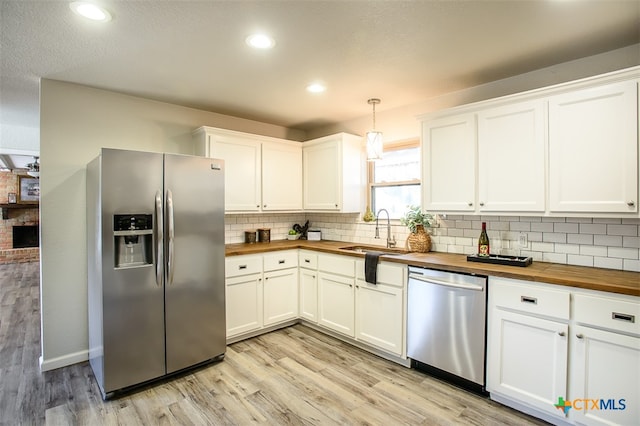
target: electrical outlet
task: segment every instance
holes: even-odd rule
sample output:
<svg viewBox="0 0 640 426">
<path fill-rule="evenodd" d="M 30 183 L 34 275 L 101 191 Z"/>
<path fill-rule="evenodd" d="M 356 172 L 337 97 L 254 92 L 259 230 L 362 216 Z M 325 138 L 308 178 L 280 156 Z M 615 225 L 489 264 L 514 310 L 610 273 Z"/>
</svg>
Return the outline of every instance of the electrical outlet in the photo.
<svg viewBox="0 0 640 426">
<path fill-rule="evenodd" d="M 518 244 L 520 248 L 527 248 L 528 246 L 528 235 L 525 233 L 520 233 L 518 237 Z"/>
</svg>

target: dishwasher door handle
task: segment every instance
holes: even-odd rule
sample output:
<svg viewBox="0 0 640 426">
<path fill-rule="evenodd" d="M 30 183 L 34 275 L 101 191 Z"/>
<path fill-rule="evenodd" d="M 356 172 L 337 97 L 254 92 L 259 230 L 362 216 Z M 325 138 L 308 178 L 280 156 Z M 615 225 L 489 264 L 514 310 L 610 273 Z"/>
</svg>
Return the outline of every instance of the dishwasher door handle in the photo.
<svg viewBox="0 0 640 426">
<path fill-rule="evenodd" d="M 478 291 L 483 291 L 484 287 L 479 285 L 469 284 L 462 284 L 430 278 L 425 277 L 422 275 L 409 273 L 409 279 L 412 279 L 427 283 L 460 289 Z"/>
</svg>

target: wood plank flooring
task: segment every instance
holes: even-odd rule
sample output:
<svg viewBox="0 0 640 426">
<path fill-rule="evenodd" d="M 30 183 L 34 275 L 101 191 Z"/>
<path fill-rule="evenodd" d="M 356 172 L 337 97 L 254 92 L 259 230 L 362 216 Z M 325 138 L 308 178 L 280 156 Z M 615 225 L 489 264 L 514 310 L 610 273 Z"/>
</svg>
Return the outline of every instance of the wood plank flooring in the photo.
<svg viewBox="0 0 640 426">
<path fill-rule="evenodd" d="M 37 264 L 0 265 L 0 425 L 247 425 L 252 424 L 289 425 L 540 425 L 544 423 L 482 397 L 472 394 L 413 370 L 394 364 L 304 326 L 298 325 L 234 344 L 228 347 L 224 361 L 145 388 L 111 401 L 103 402 L 87 362 L 41 374 L 38 369 L 39 343 L 39 290 Z"/>
</svg>

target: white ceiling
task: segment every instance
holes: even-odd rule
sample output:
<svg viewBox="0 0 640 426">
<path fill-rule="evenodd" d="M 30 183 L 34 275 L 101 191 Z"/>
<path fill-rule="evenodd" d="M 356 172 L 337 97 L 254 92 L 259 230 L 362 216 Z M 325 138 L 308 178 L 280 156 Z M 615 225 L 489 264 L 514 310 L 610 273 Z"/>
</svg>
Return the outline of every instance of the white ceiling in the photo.
<svg viewBox="0 0 640 426">
<path fill-rule="evenodd" d="M 640 39 L 640 1 L 636 0 L 354 1 L 181 1 L 100 1 L 113 14 L 113 20 L 105 24 L 86 22 L 72 13 L 66 1 L 1 1 L 0 17 L 1 41 L 0 124 L 38 128 L 38 84 L 40 77 L 72 82 L 303 130 L 370 115 L 369 97 L 382 98 L 378 111 L 418 103 L 430 97 L 638 43 Z M 244 42 L 246 36 L 259 29 L 274 36 L 277 44 L 272 51 L 252 51 Z M 324 80 L 329 90 L 314 96 L 303 89 L 312 80 Z"/>
</svg>

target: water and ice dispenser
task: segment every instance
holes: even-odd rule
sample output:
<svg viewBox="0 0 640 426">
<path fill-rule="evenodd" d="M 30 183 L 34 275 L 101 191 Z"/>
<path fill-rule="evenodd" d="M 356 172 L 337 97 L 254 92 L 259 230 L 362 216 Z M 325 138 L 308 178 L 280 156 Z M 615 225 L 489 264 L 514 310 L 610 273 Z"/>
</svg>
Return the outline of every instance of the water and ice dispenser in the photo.
<svg viewBox="0 0 640 426">
<path fill-rule="evenodd" d="M 151 214 L 121 214 L 119 215 L 114 215 L 114 234 L 115 268 L 123 268 L 141 266 L 153 264 L 152 238 L 153 234 L 153 218 Z"/>
</svg>

